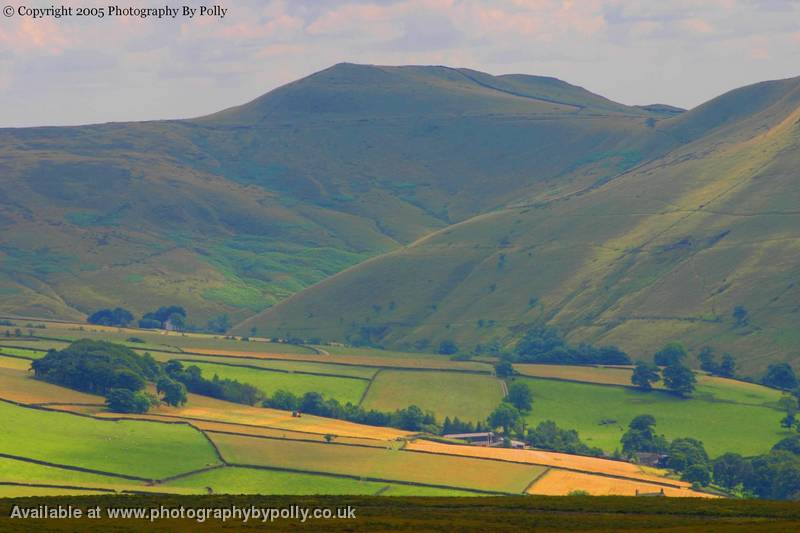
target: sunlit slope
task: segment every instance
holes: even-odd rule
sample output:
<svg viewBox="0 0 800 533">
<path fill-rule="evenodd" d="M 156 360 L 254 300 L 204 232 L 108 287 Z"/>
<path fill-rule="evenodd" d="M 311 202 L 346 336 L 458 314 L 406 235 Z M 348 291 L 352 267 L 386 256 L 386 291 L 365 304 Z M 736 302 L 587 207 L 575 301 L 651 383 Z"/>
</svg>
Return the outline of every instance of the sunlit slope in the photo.
<svg viewBox="0 0 800 533">
<path fill-rule="evenodd" d="M 409 243 L 437 229 L 524 198 L 543 199 L 567 195 L 601 183 L 664 152 L 679 142 L 654 127 L 660 115 L 615 103 L 557 79 L 528 76 L 499 76 L 443 67 L 377 67 L 341 64 L 278 89 L 248 104 L 197 120 L 113 124 L 79 127 L 0 130 L 0 312 L 76 319 L 100 307 L 121 305 L 139 313 L 162 304 L 183 304 L 196 324 L 223 312 L 238 321 L 369 257 Z"/>
<path fill-rule="evenodd" d="M 467 349 L 496 337 L 510 344 L 531 324 L 550 323 L 568 330 L 572 339 L 617 344 L 643 359 L 665 341 L 678 339 L 695 348 L 707 343 L 732 352 L 746 372 L 762 370 L 768 362 L 792 359 L 800 348 L 796 325 L 800 292 L 800 209 L 800 83 L 797 79 L 753 86 L 723 96 L 691 112 L 656 125 L 660 135 L 690 138 L 702 129 L 703 136 L 657 160 L 635 168 L 606 183 L 554 201 L 517 202 L 518 206 L 483 214 L 451 226 L 409 246 L 354 267 L 299 294 L 247 323 L 281 332 L 329 338 L 364 338 L 391 346 L 434 345 L 450 337 Z M 736 306 L 744 306 L 751 313 L 749 324 L 737 327 L 730 313 Z M 747 111 L 730 115 L 730 107 L 750 105 Z"/>
</svg>

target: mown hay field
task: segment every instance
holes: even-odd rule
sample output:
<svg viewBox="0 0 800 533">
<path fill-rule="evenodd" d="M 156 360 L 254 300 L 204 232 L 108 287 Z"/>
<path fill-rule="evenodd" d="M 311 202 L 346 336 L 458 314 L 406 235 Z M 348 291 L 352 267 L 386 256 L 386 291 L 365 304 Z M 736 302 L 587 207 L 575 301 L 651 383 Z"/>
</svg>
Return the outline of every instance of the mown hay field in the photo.
<svg viewBox="0 0 800 533">
<path fill-rule="evenodd" d="M 343 404 L 347 403 L 358 404 L 370 381 L 363 379 L 323 376 L 293 373 L 279 372 L 249 367 L 202 363 L 190 363 L 201 369 L 204 377 L 209 379 L 216 375 L 223 379 L 232 379 L 255 386 L 269 396 L 279 390 L 285 390 L 297 395 L 302 395 L 308 392 L 319 392 L 327 398 L 334 398 Z"/>
<path fill-rule="evenodd" d="M 62 412 L 55 412 L 18 406 L 7 402 L 0 402 L 0 415 L 4 428 L 0 435 L 0 453 L 48 462 L 152 479 L 161 478 L 219 463 L 211 445 L 200 432 L 185 424 L 167 424 L 132 420 L 114 421 L 101 420 Z"/>
<path fill-rule="evenodd" d="M 245 351 L 238 349 L 218 349 L 194 348 L 184 350 L 188 354 L 193 354 L 240 357 L 256 357 L 264 359 L 275 359 L 329 363 L 334 363 L 368 367 L 443 370 L 465 370 L 486 373 L 491 373 L 491 366 L 483 363 L 455 361 L 451 361 L 440 356 L 438 359 L 428 358 L 405 358 L 370 355 L 331 355 L 317 354 L 311 355 L 285 354 L 256 351 Z"/>
<path fill-rule="evenodd" d="M 638 466 L 631 463 L 606 459 L 535 450 L 522 450 L 462 445 L 443 444 L 422 439 L 417 439 L 406 444 L 406 449 L 453 455 L 468 456 L 534 464 L 551 467 L 585 471 L 591 473 L 607 474 L 649 481 L 666 481 L 677 486 L 690 487 L 690 483 L 674 480 L 668 480 L 652 473 L 645 472 Z"/>
<path fill-rule="evenodd" d="M 270 440 L 219 434 L 210 434 L 227 461 L 241 465 L 256 465 L 349 475 L 368 478 L 402 481 L 459 488 L 468 488 L 509 493 L 520 493 L 546 469 L 533 465 L 523 465 L 463 457 L 447 456 L 386 449 L 368 448 L 344 445 Z"/>
<path fill-rule="evenodd" d="M 365 409 L 374 409 L 382 411 L 392 411 L 416 405 L 423 410 L 429 410 L 435 413 L 440 421 L 447 417 L 471 421 L 484 420 L 504 397 L 500 380 L 488 375 L 450 372 L 385 370 L 376 375 L 362 404 Z"/>
<path fill-rule="evenodd" d="M 603 476 L 555 469 L 551 469 L 546 473 L 529 488 L 527 493 L 537 495 L 565 496 L 576 491 L 582 491 L 594 496 L 637 496 L 637 490 L 641 493 L 658 493 L 663 490 L 664 496 L 677 497 L 712 497 L 712 495 L 698 492 L 687 488 L 666 487 L 655 484 L 629 480 L 624 480 Z"/>
<path fill-rule="evenodd" d="M 61 387 L 33 378 L 29 371 L 20 367 L 20 363 L 30 366 L 29 361 L 0 357 L 0 399 L 8 400 L 23 403 L 47 403 L 52 402 L 75 403 L 89 403 L 104 404 L 104 398 Z"/>
</svg>

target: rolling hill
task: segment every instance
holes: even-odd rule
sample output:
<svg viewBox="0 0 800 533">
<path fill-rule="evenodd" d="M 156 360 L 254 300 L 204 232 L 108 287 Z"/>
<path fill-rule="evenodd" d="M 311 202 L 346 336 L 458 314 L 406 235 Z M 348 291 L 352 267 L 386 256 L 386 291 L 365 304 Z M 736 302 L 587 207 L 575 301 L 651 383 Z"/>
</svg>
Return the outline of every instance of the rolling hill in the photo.
<svg viewBox="0 0 800 533">
<path fill-rule="evenodd" d="M 646 125 L 660 116 L 642 109 L 620 105 L 556 79 L 525 76 L 490 76 L 478 72 L 440 67 L 378 67 L 341 64 L 273 91 L 248 104 L 194 120 L 0 130 L 0 312 L 76 319 L 104 306 L 121 305 L 140 313 L 165 302 L 183 305 L 196 325 L 222 312 L 240 320 L 369 257 L 401 247 L 435 230 L 502 206 L 523 194 L 544 194 L 557 189 L 573 190 L 605 178 L 672 144 Z"/>
<path fill-rule="evenodd" d="M 442 339 L 453 339 L 467 349 L 495 338 L 509 345 L 530 326 L 545 323 L 568 330 L 572 340 L 619 345 L 641 359 L 669 340 L 682 340 L 693 349 L 708 344 L 733 352 L 746 372 L 762 371 L 768 362 L 793 360 L 797 354 L 798 280 L 798 170 L 800 156 L 800 78 L 756 85 L 730 92 L 695 109 L 652 125 L 653 135 L 671 139 L 672 149 L 579 189 L 529 193 L 499 208 L 462 220 L 403 247 L 357 265 L 302 292 L 244 323 L 277 332 L 308 336 L 357 339 L 399 348 L 436 346 Z M 738 324 L 730 314 L 739 305 L 749 311 L 748 323 Z"/>
<path fill-rule="evenodd" d="M 798 143 L 800 139 L 800 79 L 766 82 L 732 91 L 688 112 L 665 105 L 625 106 L 554 78 L 519 75 L 496 76 L 450 67 L 387 67 L 340 64 L 279 88 L 247 104 L 191 120 L 0 130 L 0 313 L 78 319 L 100 307 L 122 306 L 139 313 L 167 303 L 185 306 L 194 325 L 225 312 L 238 324 L 233 332 L 297 336 L 427 350 L 450 338 L 466 349 L 497 339 L 509 347 L 530 326 L 547 323 L 565 329 L 573 341 L 616 344 L 642 358 L 668 340 L 679 339 L 693 349 L 708 343 L 733 353 L 746 373 L 760 371 L 771 361 L 793 360 L 798 350 Z M 737 305 L 749 310 L 749 321 L 737 323 L 730 315 Z"/>
</svg>

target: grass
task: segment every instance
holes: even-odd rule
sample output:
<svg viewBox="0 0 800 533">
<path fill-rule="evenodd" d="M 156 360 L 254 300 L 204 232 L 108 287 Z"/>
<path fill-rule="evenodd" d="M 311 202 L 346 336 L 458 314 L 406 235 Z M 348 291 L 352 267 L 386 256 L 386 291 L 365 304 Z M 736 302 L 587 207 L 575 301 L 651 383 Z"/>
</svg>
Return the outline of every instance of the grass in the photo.
<svg viewBox="0 0 800 533">
<path fill-rule="evenodd" d="M 520 493 L 545 469 L 537 466 L 496 462 L 464 457 L 443 456 L 386 449 L 366 448 L 342 445 L 268 440 L 218 434 L 213 434 L 212 438 L 228 462 L 244 465 L 259 465 L 356 476 L 447 486 L 455 488 L 469 488 L 512 493 Z"/>
<path fill-rule="evenodd" d="M 89 486 L 103 488 L 116 485 L 130 486 L 136 482 L 126 479 L 41 465 L 29 462 L 0 457 L 0 482 L 9 482 L 39 484 Z"/>
<path fill-rule="evenodd" d="M 176 358 L 183 361 L 187 364 L 202 363 L 222 363 L 238 365 L 252 366 L 260 368 L 291 372 L 311 373 L 331 375 L 339 377 L 343 376 L 367 379 L 371 379 L 379 369 L 374 368 L 326 363 L 261 359 L 227 356 L 200 356 L 194 355 L 178 356 L 156 352 L 151 354 L 159 361 L 165 361 Z"/>
<path fill-rule="evenodd" d="M 632 372 L 631 368 L 600 367 L 569 365 L 539 364 L 515 364 L 514 369 L 520 374 L 524 376 L 562 379 L 590 383 L 630 386 Z M 656 386 L 660 385 L 659 381 Z"/>
<path fill-rule="evenodd" d="M 283 389 L 298 395 L 308 392 L 318 392 L 329 398 L 334 398 L 343 403 L 349 403 L 357 404 L 368 384 L 368 380 L 278 372 L 248 367 L 238 367 L 225 365 L 194 362 L 190 363 L 200 368 L 204 376 L 209 379 L 216 374 L 221 378 L 233 379 L 250 384 L 262 390 L 268 395 L 272 395 L 275 391 Z"/>
<path fill-rule="evenodd" d="M 507 532 L 536 530 L 556 533 L 625 531 L 631 533 L 658 531 L 682 532 L 705 531 L 716 533 L 762 533 L 778 531 L 796 531 L 800 526 L 800 513 L 795 502 L 616 497 L 590 498 L 576 496 L 559 498 L 536 496 L 473 498 L 391 498 L 356 496 L 251 496 L 206 495 L 202 496 L 154 495 L 126 496 L 100 495 L 77 500 L 73 498 L 38 498 L 25 501 L 24 506 L 43 506 L 74 505 L 84 510 L 99 506 L 102 518 L 89 520 L 85 518 L 59 520 L 56 527 L 50 520 L 22 520 L 11 518 L 12 507 L 24 502 L 0 500 L 0 529 L 9 533 L 27 533 L 32 530 L 60 529 L 73 531 L 130 532 L 161 530 L 206 530 L 243 528 L 241 522 L 211 520 L 199 526 L 196 519 L 160 520 L 152 523 L 147 520 L 107 519 L 106 509 L 113 507 L 136 508 L 227 508 L 234 506 L 244 509 L 252 507 L 287 508 L 293 507 L 334 509 L 349 505 L 356 509 L 356 520 L 311 520 L 306 526 L 311 530 L 324 530 L 333 533 L 428 531 Z M 271 521 L 268 529 L 275 532 L 295 532 L 302 528 L 296 519 Z"/>
<path fill-rule="evenodd" d="M 764 405 L 753 405 L 750 387 L 744 387 L 737 393 L 733 387 L 727 388 L 723 399 L 712 398 L 713 390 L 699 386 L 698 398 L 682 399 L 662 391 L 645 392 L 628 388 L 559 381 L 535 378 L 516 378 L 530 385 L 534 396 L 533 412 L 526 418 L 529 426 L 545 420 L 553 420 L 563 428 L 576 429 L 586 443 L 611 451 L 620 448 L 620 439 L 631 419 L 640 414 L 652 414 L 657 420 L 656 430 L 668 438 L 691 437 L 701 440 L 712 457 L 727 452 L 736 452 L 745 455 L 753 455 L 767 452 L 778 440 L 790 434 L 779 427 L 781 412 Z M 746 403 L 733 403 L 730 398 L 746 399 Z M 613 423 L 601 424 L 602 420 L 613 420 Z"/>
<path fill-rule="evenodd" d="M 401 371 L 383 370 L 376 376 L 362 405 L 366 409 L 390 411 L 416 405 L 422 409 L 433 411 L 441 422 L 447 415 L 451 418 L 457 417 L 463 420 L 484 420 L 498 404 L 503 396 L 500 381 L 492 376 L 450 372 L 422 371 Z"/>
<path fill-rule="evenodd" d="M 103 421 L 70 414 L 38 410 L 0 402 L 0 418 L 4 423 L 4 429 L 0 436 L 0 452 L 43 461 L 147 478 L 161 478 L 219 463 L 212 447 L 198 431 L 186 425 L 131 421 Z"/>
<path fill-rule="evenodd" d="M 47 352 L 38 350 L 22 348 L 11 347 L 0 345 L 0 355 L 9 355 L 21 357 L 29 359 L 38 359 L 45 356 Z"/>
<path fill-rule="evenodd" d="M 239 467 L 225 467 L 178 479 L 164 484 L 165 487 L 182 487 L 187 488 L 210 487 L 215 494 L 269 494 L 292 495 L 371 495 L 375 494 L 417 496 L 469 496 L 470 492 L 429 487 L 407 486 L 388 483 L 368 481 L 331 476 Z"/>
<path fill-rule="evenodd" d="M 14 358 L 0 357 L 0 398 L 23 403 L 46 403 L 53 402 L 76 403 L 90 403 L 101 404 L 105 401 L 102 397 L 88 394 L 65 388 L 42 381 L 33 378 L 26 368 L 30 366 L 30 361 Z"/>
</svg>

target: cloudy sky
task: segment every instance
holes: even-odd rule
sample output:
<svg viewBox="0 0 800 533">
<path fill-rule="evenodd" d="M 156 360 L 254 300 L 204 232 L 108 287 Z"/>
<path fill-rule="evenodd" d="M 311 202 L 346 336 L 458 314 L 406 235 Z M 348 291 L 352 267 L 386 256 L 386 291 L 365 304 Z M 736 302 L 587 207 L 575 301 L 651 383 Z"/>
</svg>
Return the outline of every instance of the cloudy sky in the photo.
<svg viewBox="0 0 800 533">
<path fill-rule="evenodd" d="M 199 116 L 248 101 L 270 89 L 341 61 L 381 64 L 440 64 L 477 69 L 495 74 L 522 73 L 555 76 L 626 104 L 665 103 L 690 108 L 727 90 L 754 82 L 800 75 L 800 0 L 473 0 L 221 0 L 216 3 L 229 10 L 225 17 L 158 19 L 128 17 L 35 19 L 17 14 L 0 18 L 0 126 L 56 125 Z M 155 7 L 204 4 L 193 0 L 121 1 L 118 6 Z M 11 6 L 47 7 L 53 3 L 34 0 L 5 0 Z M 66 0 L 63 5 L 106 6 L 116 1 Z"/>
</svg>

